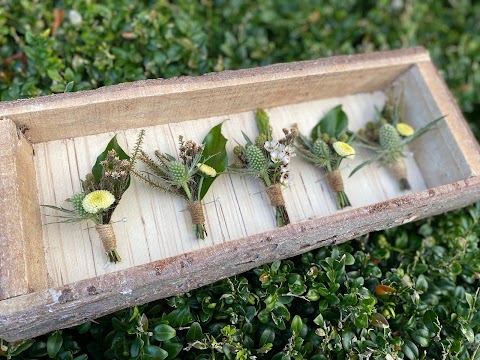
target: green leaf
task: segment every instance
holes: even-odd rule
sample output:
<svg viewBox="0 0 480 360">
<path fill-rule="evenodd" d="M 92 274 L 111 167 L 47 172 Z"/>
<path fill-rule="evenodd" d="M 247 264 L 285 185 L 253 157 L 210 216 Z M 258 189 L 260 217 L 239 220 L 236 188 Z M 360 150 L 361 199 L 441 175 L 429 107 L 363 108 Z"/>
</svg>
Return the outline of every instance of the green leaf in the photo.
<svg viewBox="0 0 480 360">
<path fill-rule="evenodd" d="M 303 326 L 303 323 L 301 318 L 299 315 L 295 315 L 292 321 L 291 325 L 291 329 L 294 333 L 298 335 L 301 331 Z"/>
<path fill-rule="evenodd" d="M 429 334 L 428 330 L 424 329 L 419 329 L 417 330 L 416 330 L 411 333 L 411 337 L 416 343 L 422 347 L 426 348 L 429 344 Z"/>
<path fill-rule="evenodd" d="M 256 114 L 256 119 L 257 125 L 260 135 L 264 134 L 269 142 L 272 140 L 272 130 L 270 125 L 269 118 L 268 114 L 262 109 L 259 109 Z"/>
<path fill-rule="evenodd" d="M 97 157 L 96 162 L 92 169 L 92 173 L 94 177 L 97 182 L 101 180 L 103 168 L 100 162 L 105 160 L 108 152 L 113 149 L 117 152 L 118 157 L 122 160 L 130 160 L 130 158 L 125 152 L 119 145 L 115 135 L 110 141 L 107 146 L 105 150 Z"/>
<path fill-rule="evenodd" d="M 475 340 L 475 335 L 471 327 L 467 325 L 462 325 L 461 324 L 460 329 L 462 333 L 470 344 L 473 344 Z"/>
<path fill-rule="evenodd" d="M 322 118 L 312 130 L 311 135 L 312 142 L 319 138 L 321 138 L 323 133 L 327 133 L 331 137 L 339 138 L 343 134 L 348 130 L 348 117 L 342 108 L 342 105 L 338 105 L 325 114 Z"/>
<path fill-rule="evenodd" d="M 220 124 L 212 128 L 203 140 L 202 142 L 205 146 L 202 154 L 201 161 L 207 165 L 215 169 L 218 174 L 214 177 L 205 177 L 199 194 L 199 200 L 203 199 L 209 188 L 217 177 L 228 167 L 228 155 L 226 149 L 227 140 L 221 132 L 222 124 L 221 122 Z"/>
<path fill-rule="evenodd" d="M 191 326 L 186 335 L 187 341 L 189 342 L 193 342 L 197 340 L 201 340 L 203 337 L 203 332 L 201 326 L 198 322 L 194 322 Z"/>
<path fill-rule="evenodd" d="M 88 359 L 88 355 L 84 354 L 80 355 L 74 358 L 73 360 L 86 360 Z"/>
<path fill-rule="evenodd" d="M 356 327 L 363 328 L 367 328 L 368 326 L 368 318 L 367 314 L 364 313 L 362 314 L 357 315 L 354 322 Z"/>
<path fill-rule="evenodd" d="M 185 305 L 181 307 L 172 311 L 172 312 L 168 314 L 167 319 L 169 323 L 171 326 L 176 327 L 182 327 L 193 321 L 193 318 L 188 305 Z"/>
<path fill-rule="evenodd" d="M 71 92 L 73 88 L 75 83 L 74 81 L 70 81 L 65 87 L 64 91 L 65 93 L 70 92 Z"/>
<path fill-rule="evenodd" d="M 51 358 L 55 358 L 61 348 L 63 343 L 63 339 L 62 335 L 59 331 L 55 331 L 49 335 L 47 342 L 47 352 L 49 357 Z"/>
<path fill-rule="evenodd" d="M 426 327 L 431 331 L 437 334 L 440 329 L 438 318 L 437 314 L 432 310 L 427 310 L 423 316 L 423 321 Z"/>
<path fill-rule="evenodd" d="M 342 344 L 345 351 L 349 352 L 352 346 L 352 342 L 355 336 L 356 335 L 352 332 L 350 331 L 346 331 L 342 333 Z"/>
<path fill-rule="evenodd" d="M 428 288 L 428 282 L 426 278 L 422 273 L 421 275 L 419 275 L 416 281 L 416 288 L 418 291 L 422 291 L 425 292 Z"/>
<path fill-rule="evenodd" d="M 163 349 L 159 349 L 166 351 L 168 354 L 167 360 L 174 359 L 176 358 L 178 354 L 182 351 L 183 347 L 184 346 L 180 343 L 176 342 L 166 342 L 161 345 Z M 163 359 L 165 358 L 160 358 Z"/>
<path fill-rule="evenodd" d="M 362 168 L 375 162 L 381 159 L 385 154 L 383 152 L 381 153 L 380 153 L 371 158 L 370 159 L 363 162 L 353 169 L 351 173 L 350 172 L 349 177 L 353 176 L 354 174 Z"/>
<path fill-rule="evenodd" d="M 415 360 L 418 359 L 419 355 L 419 351 L 416 345 L 411 341 L 407 339 L 404 340 L 404 345 L 402 346 L 402 350 L 406 357 L 411 360 Z"/>
<path fill-rule="evenodd" d="M 445 118 L 445 115 L 444 115 L 432 121 L 425 126 L 418 130 L 416 130 L 414 134 L 402 140 L 402 143 L 407 144 L 413 141 L 418 138 L 424 134 L 440 121 Z"/>
<path fill-rule="evenodd" d="M 176 336 L 176 330 L 170 326 L 166 324 L 160 324 L 154 328 L 153 335 L 156 340 L 161 341 L 165 341 L 170 339 Z"/>
<path fill-rule="evenodd" d="M 139 356 L 140 354 L 141 349 L 143 348 L 144 342 L 140 337 L 136 337 L 133 342 L 130 348 L 130 354 L 132 358 L 135 358 Z"/>
<path fill-rule="evenodd" d="M 270 328 L 266 328 L 262 333 L 260 337 L 259 343 L 260 347 L 263 347 L 268 344 L 273 344 L 275 337 L 275 332 L 272 328 L 268 327 Z"/>
</svg>

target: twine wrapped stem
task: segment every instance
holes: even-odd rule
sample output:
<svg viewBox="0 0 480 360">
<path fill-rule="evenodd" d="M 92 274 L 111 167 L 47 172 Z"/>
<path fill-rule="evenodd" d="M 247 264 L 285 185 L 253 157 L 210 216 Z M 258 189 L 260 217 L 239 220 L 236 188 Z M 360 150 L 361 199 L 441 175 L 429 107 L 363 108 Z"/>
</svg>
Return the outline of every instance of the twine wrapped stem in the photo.
<svg viewBox="0 0 480 360">
<path fill-rule="evenodd" d="M 266 191 L 269 197 L 271 205 L 274 207 L 281 206 L 285 206 L 285 202 L 282 193 L 281 188 L 282 184 L 275 184 L 269 187 L 268 187 Z"/>
<path fill-rule="evenodd" d="M 326 177 L 329 184 L 333 192 L 344 192 L 344 186 L 342 177 L 340 171 L 336 170 L 327 173 Z"/>
<path fill-rule="evenodd" d="M 117 252 L 116 238 L 115 235 L 112 224 L 108 223 L 109 224 L 103 224 L 95 226 L 103 245 L 104 249 L 108 256 L 110 261 L 116 263 L 121 261 L 121 259 Z"/>
<path fill-rule="evenodd" d="M 407 190 L 411 188 L 409 183 L 407 179 L 407 170 L 406 165 L 404 159 L 400 157 L 392 161 L 387 163 L 387 167 L 394 177 L 399 181 L 400 189 L 403 190 Z"/>
<path fill-rule="evenodd" d="M 205 218 L 202 205 L 200 201 L 193 201 L 195 202 L 190 202 L 187 207 L 191 215 L 191 218 L 194 225 L 203 224 L 205 223 Z"/>
</svg>

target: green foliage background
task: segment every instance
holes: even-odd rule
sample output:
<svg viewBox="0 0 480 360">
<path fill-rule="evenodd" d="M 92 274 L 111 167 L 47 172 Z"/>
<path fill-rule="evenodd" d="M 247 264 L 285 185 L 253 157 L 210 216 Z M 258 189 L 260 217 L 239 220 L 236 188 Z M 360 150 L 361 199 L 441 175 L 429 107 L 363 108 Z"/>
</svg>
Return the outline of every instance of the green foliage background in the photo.
<svg viewBox="0 0 480 360">
<path fill-rule="evenodd" d="M 56 332 L 18 344 L 0 343 L 0 354 L 15 358 L 98 359 L 102 358 L 141 359 L 247 359 L 253 356 L 278 359 L 350 359 L 371 358 L 480 359 L 480 309 L 478 291 L 480 272 L 478 243 L 480 208 L 478 204 L 450 214 L 379 233 L 338 246 L 318 250 L 292 259 L 274 263 L 181 296 L 122 311 L 76 328 Z M 207 72 L 260 66 L 274 63 L 419 45 L 427 47 L 477 135 L 480 110 L 480 2 L 472 0 L 428 1 L 401 0 L 355 1 L 226 0 L 132 1 L 123 0 L 46 2 L 38 0 L 0 0 L 0 97 L 2 101 L 68 91 L 77 91 L 141 79 L 203 74 Z M 66 10 L 66 17 L 54 38 L 47 31 L 52 27 L 55 6 Z"/>
</svg>

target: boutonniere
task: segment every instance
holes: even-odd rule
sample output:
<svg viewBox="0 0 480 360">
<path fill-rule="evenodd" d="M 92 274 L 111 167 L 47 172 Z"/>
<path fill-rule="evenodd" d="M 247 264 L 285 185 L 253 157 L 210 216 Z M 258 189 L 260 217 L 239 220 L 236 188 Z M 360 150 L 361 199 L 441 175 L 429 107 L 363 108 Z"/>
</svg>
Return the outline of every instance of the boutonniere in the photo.
<svg viewBox="0 0 480 360">
<path fill-rule="evenodd" d="M 407 169 L 404 158 L 407 156 L 406 146 L 411 142 L 419 138 L 445 117 L 444 115 L 430 122 L 422 128 L 415 130 L 400 113 L 400 106 L 403 101 L 403 92 L 397 97 L 391 88 L 388 94 L 387 101 L 382 111 L 377 111 L 376 119 L 367 123 L 365 128 L 357 132 L 356 137 L 358 145 L 373 150 L 376 154 L 371 158 L 363 162 L 354 169 L 349 176 L 351 176 L 366 165 L 379 161 L 388 169 L 398 182 L 401 190 L 407 190 L 411 188 L 408 179 Z"/>
<path fill-rule="evenodd" d="M 179 139 L 179 154 L 178 158 L 169 154 L 156 150 L 153 158 L 140 149 L 144 134 L 142 130 L 137 141 L 137 146 L 139 150 L 138 159 L 145 164 L 148 170 L 144 171 L 134 169 L 133 174 L 154 188 L 184 198 L 188 203 L 187 207 L 191 215 L 194 231 L 197 238 L 204 239 L 207 234 L 205 226 L 205 217 L 201 201 L 214 181 L 225 169 L 228 163 L 226 148 L 226 139 L 221 132 L 222 123 L 211 129 L 200 145 L 191 140 L 185 141 L 181 135 Z"/>
<path fill-rule="evenodd" d="M 265 111 L 260 109 L 256 115 L 256 121 L 259 132 L 255 142 L 251 141 L 247 135 L 242 132 L 246 142 L 244 146 L 238 145 L 234 148 L 234 152 L 238 159 L 233 165 L 229 167 L 229 172 L 236 173 L 243 175 L 256 177 L 260 179 L 264 184 L 272 206 L 275 208 L 277 226 L 281 227 L 290 223 L 282 192 L 282 187 L 286 187 L 291 183 L 290 166 L 290 159 L 296 155 L 293 145 L 294 140 L 296 136 L 296 129 L 283 129 L 285 137 L 277 141 L 273 139 L 269 118 Z"/>
<path fill-rule="evenodd" d="M 132 166 L 132 162 L 130 158 L 119 145 L 114 135 L 104 151 L 98 156 L 95 164 L 92 169 L 91 173 L 86 175 L 85 180 L 81 181 L 82 188 L 82 192 L 74 194 L 71 198 L 66 200 L 72 204 L 73 209 L 69 209 L 50 205 L 41 205 L 61 212 L 65 215 L 55 216 L 61 219 L 59 222 L 67 223 L 89 221 L 93 222 L 101 240 L 109 261 L 116 263 L 122 261 L 117 251 L 116 239 L 111 222 L 112 216 L 124 193 L 128 188 L 130 184 L 130 173 Z"/>
<path fill-rule="evenodd" d="M 344 190 L 344 183 L 339 168 L 343 159 L 353 159 L 355 156 L 355 151 L 351 144 L 354 137 L 348 129 L 348 118 L 341 105 L 338 105 L 327 113 L 314 127 L 311 131 L 309 138 L 300 134 L 298 136 L 297 147 L 299 155 L 319 167 L 326 172 L 326 179 L 331 189 L 335 194 L 336 203 L 337 209 L 342 209 L 347 206 L 351 206 L 350 202 Z"/>
</svg>

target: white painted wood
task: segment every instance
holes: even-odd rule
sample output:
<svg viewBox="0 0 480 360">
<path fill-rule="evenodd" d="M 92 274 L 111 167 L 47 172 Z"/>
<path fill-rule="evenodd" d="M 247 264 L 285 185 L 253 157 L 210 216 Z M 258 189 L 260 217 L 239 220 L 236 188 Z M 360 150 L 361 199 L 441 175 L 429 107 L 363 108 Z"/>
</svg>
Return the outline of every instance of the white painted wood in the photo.
<svg viewBox="0 0 480 360">
<path fill-rule="evenodd" d="M 213 185 L 204 200 L 208 237 L 203 241 L 195 239 L 189 214 L 184 200 L 151 188 L 134 178 L 131 187 L 125 194 L 113 217 L 118 248 L 123 261 L 118 264 L 107 264 L 101 243 L 92 224 L 46 224 L 56 218 L 47 218 L 45 214 L 56 214 L 51 209 L 43 209 L 43 238 L 50 286 L 58 286 L 151 262 L 274 229 L 275 225 L 274 213 L 260 180 L 233 175 L 222 175 Z M 80 178 L 84 178 L 114 133 L 106 133 L 96 135 L 34 144 L 40 204 L 69 205 L 63 201 L 80 190 Z M 338 104 L 342 104 L 349 117 L 351 130 L 357 130 L 374 116 L 375 107 L 382 108 L 385 98 L 383 92 L 376 92 L 309 102 L 266 109 L 270 116 L 275 139 L 283 137 L 282 128 L 289 128 L 297 123 L 300 131 L 306 135 L 324 114 Z M 211 128 L 224 120 L 223 133 L 229 140 L 227 145 L 231 164 L 236 160 L 232 150 L 237 141 L 244 145 L 242 130 L 253 140 L 257 134 L 254 110 L 233 115 L 161 125 L 146 128 L 144 150 L 151 155 L 157 149 L 177 156 L 178 135 L 200 142 Z M 364 206 L 425 189 L 426 185 L 413 157 L 407 159 L 410 180 L 413 188 L 410 192 L 402 192 L 387 170 L 377 165 L 370 166 L 348 179 L 348 174 L 358 164 L 372 154 L 359 149 L 355 161 L 344 160 L 342 167 L 346 191 L 354 208 Z M 295 223 L 314 218 L 328 216 L 337 212 L 333 196 L 325 181 L 324 173 L 297 156 L 292 162 L 293 185 L 283 190 L 291 222 Z M 129 152 L 133 151 L 139 128 L 117 132 L 118 142 Z"/>
</svg>

